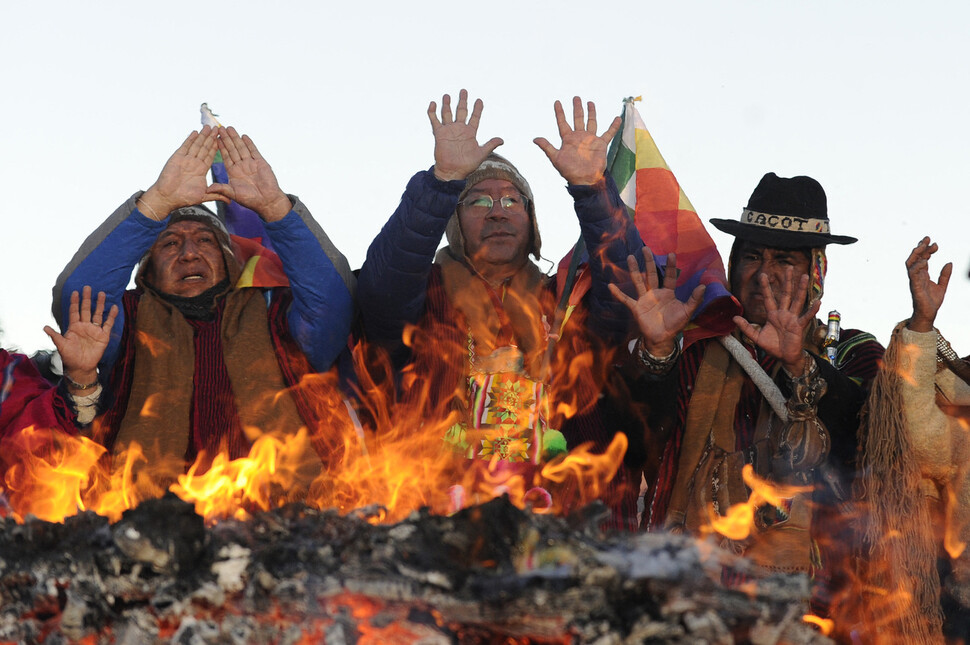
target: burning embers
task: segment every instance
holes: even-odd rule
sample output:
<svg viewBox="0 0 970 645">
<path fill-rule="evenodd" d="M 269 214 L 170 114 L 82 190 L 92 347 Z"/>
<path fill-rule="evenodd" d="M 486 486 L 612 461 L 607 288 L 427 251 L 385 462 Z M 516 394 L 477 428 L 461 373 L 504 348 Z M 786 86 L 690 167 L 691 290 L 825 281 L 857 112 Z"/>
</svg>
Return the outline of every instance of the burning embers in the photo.
<svg viewBox="0 0 970 645">
<path fill-rule="evenodd" d="M 51 431 L 32 430 L 5 438 L 3 458 L 17 464 L 7 472 L 2 486 L 9 505 L 0 535 L 0 640 L 40 642 L 55 634 L 86 642 L 174 640 L 178 642 L 646 642 L 823 642 L 824 638 L 805 622 L 810 585 L 803 576 L 773 578 L 710 543 L 665 534 L 602 538 L 594 528 L 603 517 L 587 504 L 601 496 L 622 461 L 627 444 L 622 433 L 603 451 L 574 445 L 568 454 L 528 469 L 509 468 L 505 461 L 466 460 L 445 450 L 442 440 L 456 417 L 443 413 L 428 417 L 424 407 L 391 410 L 375 385 L 364 399 L 370 432 L 348 422 L 343 401 L 317 397 L 325 423 L 311 436 L 303 432 L 284 438 L 251 431 L 253 445 L 248 457 L 232 460 L 219 453 L 190 465 L 162 460 L 134 443 L 109 461 L 100 443 Z M 571 526 L 553 515 L 585 507 L 588 520 Z M 741 588 L 721 585 L 724 569 L 751 580 Z M 306 456 L 312 450 L 329 456 L 322 471 L 308 468 Z M 300 385 L 310 391 L 326 382 L 316 375 Z"/>
<path fill-rule="evenodd" d="M 226 520 L 207 528 L 190 506 L 172 495 L 145 502 L 114 524 L 88 511 L 56 524 L 30 519 L 20 525 L 7 518 L 0 533 L 0 641 L 55 642 L 60 636 L 84 642 L 303 643 L 581 643 L 702 642 L 805 643 L 829 642 L 801 620 L 810 590 L 803 576 L 760 577 L 747 561 L 692 539 L 662 534 L 601 538 L 591 524 L 522 511 L 503 498 L 447 516 L 420 511 L 393 525 L 375 525 L 367 510 L 348 514 L 316 510 L 298 502 L 269 512 L 255 512 L 249 521 Z M 719 582 L 723 569 L 753 577 L 744 592 L 725 588 Z M 586 514 L 593 523 L 599 518 L 591 507 Z"/>
</svg>

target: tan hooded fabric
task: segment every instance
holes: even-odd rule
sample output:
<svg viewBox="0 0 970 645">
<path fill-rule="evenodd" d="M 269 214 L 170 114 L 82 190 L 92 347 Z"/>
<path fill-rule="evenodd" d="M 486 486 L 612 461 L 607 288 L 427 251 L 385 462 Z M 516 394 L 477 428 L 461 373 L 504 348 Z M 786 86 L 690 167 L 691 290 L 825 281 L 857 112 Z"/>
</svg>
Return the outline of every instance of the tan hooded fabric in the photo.
<svg viewBox="0 0 970 645">
<path fill-rule="evenodd" d="M 466 178 L 465 189 L 459 194 L 459 203 L 476 184 L 488 179 L 499 179 L 511 182 L 527 201 L 527 211 L 532 226 L 531 231 L 532 238 L 529 252 L 535 259 L 540 259 L 541 239 L 537 222 L 533 194 L 528 183 L 515 167 L 505 158 L 495 153 L 491 153 L 479 167 Z M 461 229 L 457 209 L 446 226 L 446 235 L 452 255 L 457 258 L 465 257 L 464 238 Z"/>
<path fill-rule="evenodd" d="M 543 293 L 546 277 L 533 262 L 527 262 L 504 286 L 504 296 L 502 304 L 509 318 L 517 347 L 525 357 L 527 374 L 540 379 L 541 363 L 546 350 L 547 336 L 547 325 L 539 297 Z M 501 321 L 483 280 L 478 277 L 465 263 L 457 260 L 451 254 L 450 249 L 442 249 L 436 254 L 435 263 L 441 266 L 443 283 L 449 300 L 464 316 L 475 342 L 475 353 L 480 356 L 489 356 L 497 347 L 497 341 L 501 328 Z"/>
</svg>

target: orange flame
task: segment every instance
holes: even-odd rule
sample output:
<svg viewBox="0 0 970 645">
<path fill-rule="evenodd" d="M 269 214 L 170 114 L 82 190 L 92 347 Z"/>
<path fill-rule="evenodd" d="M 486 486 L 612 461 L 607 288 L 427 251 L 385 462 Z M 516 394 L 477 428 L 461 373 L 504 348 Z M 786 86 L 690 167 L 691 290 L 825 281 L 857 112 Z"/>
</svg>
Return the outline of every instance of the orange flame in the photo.
<svg viewBox="0 0 970 645">
<path fill-rule="evenodd" d="M 61 431 L 35 428 L 31 426 L 5 438 L 3 443 L 4 459 L 13 464 L 6 472 L 3 479 L 8 499 L 16 519 L 22 520 L 28 513 L 47 521 L 61 521 L 64 517 L 85 509 L 82 494 L 90 480 L 90 472 L 105 451 L 102 446 L 84 437 L 72 437 Z"/>
<path fill-rule="evenodd" d="M 248 457 L 230 461 L 224 454 L 217 454 L 206 472 L 198 474 L 200 462 L 196 461 L 186 474 L 178 477 L 178 481 L 169 488 L 184 500 L 195 503 L 196 513 L 206 518 L 233 517 L 243 520 L 249 519 L 248 509 L 256 508 L 267 510 L 285 498 L 284 492 L 307 485 L 307 481 L 301 481 L 301 473 L 306 467 L 306 456 L 310 449 L 307 431 L 301 428 L 300 432 L 284 441 L 271 435 L 264 435 L 255 440 Z"/>
<path fill-rule="evenodd" d="M 832 632 L 834 628 L 834 621 L 816 616 L 808 613 L 807 615 L 803 616 L 803 621 L 810 624 L 817 626 L 824 636 L 829 636 Z"/>
<path fill-rule="evenodd" d="M 960 539 L 960 524 L 955 520 L 954 515 L 955 511 L 959 508 L 960 501 L 957 496 L 957 492 L 952 485 L 947 485 L 946 490 L 948 501 L 945 507 L 945 511 L 944 538 L 943 543 L 945 549 L 951 558 L 955 560 L 960 557 L 966 548 L 966 542 Z"/>
<path fill-rule="evenodd" d="M 742 468 L 742 478 L 751 492 L 748 501 L 732 505 L 724 516 L 718 516 L 711 507 L 709 511 L 711 528 L 716 532 L 731 540 L 744 540 L 755 530 L 755 513 L 763 505 L 781 506 L 784 500 L 799 494 L 811 491 L 811 487 L 801 486 L 780 485 L 761 478 L 755 474 L 752 466 L 748 464 Z"/>
<path fill-rule="evenodd" d="M 569 446 L 572 452 L 538 464 L 523 446 L 504 460 L 490 456 L 479 442 L 496 438 L 470 432 L 460 451 L 445 439 L 469 414 L 465 379 L 458 379 L 453 388 L 412 368 L 397 373 L 382 350 L 360 344 L 353 349 L 361 404 L 353 408 L 338 387 L 336 373 L 309 373 L 289 392 L 311 407 L 318 423 L 289 437 L 246 428 L 252 446 L 248 456 L 230 461 L 226 454 L 200 455 L 192 466 L 161 457 L 134 443 L 111 455 L 92 440 L 53 431 L 21 432 L 16 456 L 7 451 L 4 489 L 15 517 L 21 519 L 30 513 L 55 522 L 87 508 L 116 521 L 124 511 L 170 490 L 193 505 L 209 523 L 225 517 L 246 518 L 251 513 L 298 499 L 318 508 L 335 508 L 344 513 L 360 508 L 379 509 L 366 514 L 371 521 L 396 522 L 423 506 L 444 514 L 506 494 L 514 504 L 553 514 L 601 497 L 620 466 L 627 447 L 626 437 L 620 432 L 601 454 L 588 446 Z M 545 392 L 554 392 L 548 400 L 523 399 L 542 411 L 548 428 L 560 428 L 567 418 L 590 411 L 609 374 L 611 361 L 564 333 L 549 353 L 541 336 L 530 360 L 541 367 Z M 452 342 L 427 329 L 408 327 L 404 341 L 415 355 L 428 355 L 448 365 L 468 366 L 468 348 L 464 338 Z M 578 311 L 558 330 L 551 330 L 545 319 L 533 321 L 536 328 L 553 334 L 583 323 Z M 150 398 L 143 413 L 160 414 Z M 145 338 L 156 350 L 164 342 Z M 505 447 L 500 436 L 495 451 Z"/>
</svg>

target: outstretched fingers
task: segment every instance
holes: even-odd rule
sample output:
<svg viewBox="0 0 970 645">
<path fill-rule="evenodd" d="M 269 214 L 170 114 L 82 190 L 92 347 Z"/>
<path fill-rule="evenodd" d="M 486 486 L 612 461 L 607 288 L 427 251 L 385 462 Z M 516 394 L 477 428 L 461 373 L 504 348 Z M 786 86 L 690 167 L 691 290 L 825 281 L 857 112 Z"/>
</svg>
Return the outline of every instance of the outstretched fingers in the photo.
<svg viewBox="0 0 970 645">
<path fill-rule="evenodd" d="M 478 129 L 484 105 L 482 100 L 479 97 L 474 103 L 471 115 L 468 121 L 468 125 L 475 129 L 476 133 Z"/>
<path fill-rule="evenodd" d="M 821 306 L 821 300 L 815 300 L 798 319 L 799 324 L 804 328 L 808 325 L 811 320 L 814 319 Z"/>
<path fill-rule="evenodd" d="M 700 283 L 692 292 L 685 305 L 686 312 L 689 318 L 692 318 L 694 314 L 703 302 L 705 291 L 706 293 L 706 285 Z"/>
<path fill-rule="evenodd" d="M 671 290 L 675 289 L 679 275 L 679 272 L 676 265 L 676 254 L 672 252 L 667 255 L 667 260 L 664 275 L 663 287 Z"/>
<path fill-rule="evenodd" d="M 643 276 L 639 268 L 636 258 L 632 255 L 627 255 L 627 266 L 630 277 L 638 297 L 645 296 L 648 290 Z"/>
<path fill-rule="evenodd" d="M 247 134 L 242 135 L 242 140 L 251 158 L 256 159 L 254 160 L 264 161 L 262 156 L 255 144 L 252 140 Z"/>
<path fill-rule="evenodd" d="M 795 287 L 793 295 L 789 305 L 790 309 L 799 314 L 807 301 L 809 282 L 809 274 L 802 274 L 799 278 Z"/>
<path fill-rule="evenodd" d="M 435 101 L 431 101 L 428 108 L 427 113 L 431 125 L 433 133 L 441 126 L 441 122 L 438 117 L 437 112 L 437 105 Z"/>
<path fill-rule="evenodd" d="M 73 324 L 80 321 L 80 309 L 79 305 L 80 301 L 80 295 L 78 291 L 73 291 L 70 300 L 68 322 L 68 328 Z M 88 300 L 90 300 L 90 287 L 83 287 L 88 293 Z"/>
<path fill-rule="evenodd" d="M 229 204 L 235 199 L 235 192 L 230 184 L 214 183 L 207 187 L 205 197 L 203 201 L 218 201 Z"/>
<path fill-rule="evenodd" d="M 219 151 L 219 144 L 218 129 L 212 129 L 209 136 L 206 139 L 205 147 L 201 152 L 200 157 L 205 163 L 206 167 L 211 167 L 217 152 Z"/>
<path fill-rule="evenodd" d="M 62 335 L 57 331 L 48 325 L 45 325 L 43 329 L 44 332 L 51 340 L 58 352 L 61 352 L 62 348 L 62 343 L 64 339 Z"/>
<path fill-rule="evenodd" d="M 468 100 L 468 95 L 467 90 L 463 89 L 459 93 L 459 99 L 455 114 L 455 121 L 465 124 L 468 114 L 467 104 Z"/>
<path fill-rule="evenodd" d="M 558 150 L 553 144 L 543 137 L 536 137 L 533 141 L 546 155 L 550 161 L 554 161 Z"/>
<path fill-rule="evenodd" d="M 94 301 L 94 305 L 92 309 L 92 287 L 86 284 L 80 293 L 74 290 L 71 295 L 69 309 L 68 328 L 77 323 L 90 323 L 109 331 L 113 325 L 119 310 L 118 306 L 114 305 L 110 308 L 106 320 L 104 316 L 107 295 L 104 291 L 99 291 Z"/>
<path fill-rule="evenodd" d="M 623 304 L 632 312 L 636 313 L 637 304 L 638 300 L 627 295 L 616 285 L 610 282 L 607 286 L 614 298 Z"/>
<path fill-rule="evenodd" d="M 763 296 L 764 306 L 767 314 L 770 314 L 779 308 L 777 302 L 774 292 L 767 274 L 762 272 L 759 276 L 759 282 Z"/>
<path fill-rule="evenodd" d="M 494 137 L 480 147 L 484 150 L 484 156 L 486 157 L 492 153 L 496 149 L 504 143 L 503 139 L 499 137 Z"/>
<path fill-rule="evenodd" d="M 573 131 L 583 131 L 587 130 L 585 120 L 582 100 L 579 96 L 573 97 Z M 593 131 L 595 132 L 595 127 Z"/>
<path fill-rule="evenodd" d="M 794 268 L 790 266 L 785 268 L 784 276 L 781 282 L 780 289 L 780 298 L 777 299 L 777 304 L 779 309 L 790 310 L 793 301 L 792 288 L 794 277 Z"/>
<path fill-rule="evenodd" d="M 248 148 L 233 126 L 225 128 L 220 128 L 219 144 L 219 148 L 222 152 L 227 168 L 241 162 L 246 158 L 250 156 Z"/>
<path fill-rule="evenodd" d="M 567 122 L 561 101 L 557 100 L 554 103 L 554 111 L 556 118 L 558 130 L 561 138 L 565 138 L 572 130 Z"/>
<path fill-rule="evenodd" d="M 937 281 L 940 288 L 945 292 L 946 290 L 952 274 L 953 265 L 951 261 L 942 268 L 938 281 Z"/>
<path fill-rule="evenodd" d="M 743 334 L 751 341 L 756 343 L 760 332 L 760 327 L 754 325 L 741 316 L 734 316 L 732 320 Z"/>
<path fill-rule="evenodd" d="M 927 265 L 930 258 L 938 249 L 937 243 L 931 243 L 931 239 L 927 236 L 924 236 L 917 245 L 911 252 L 906 261 L 906 266 L 909 271 L 917 270 Z"/>
<path fill-rule="evenodd" d="M 597 131 L 597 121 L 595 105 L 592 101 L 587 101 L 587 111 L 588 117 L 587 119 L 586 130 L 595 134 Z"/>
<path fill-rule="evenodd" d="M 193 130 L 186 138 L 177 150 L 175 154 L 188 155 L 190 150 L 199 137 L 199 132 Z"/>
<path fill-rule="evenodd" d="M 106 303 L 106 292 L 100 291 L 97 296 L 95 309 L 91 317 L 92 322 L 100 326 L 104 325 L 104 311 Z"/>
<path fill-rule="evenodd" d="M 194 137 L 188 148 L 185 155 L 195 158 L 200 158 L 204 157 L 205 153 L 211 146 L 213 142 L 212 139 L 214 132 L 209 125 L 203 127 L 196 137 Z"/>
<path fill-rule="evenodd" d="M 444 94 L 442 98 L 441 113 L 441 124 L 451 124 L 454 120 L 451 110 L 451 98 L 449 94 Z"/>
<path fill-rule="evenodd" d="M 109 334 L 113 327 L 119 313 L 119 309 L 118 305 L 112 305 L 108 312 L 107 318 L 102 325 L 104 331 Z M 99 299 L 105 295 L 102 291 L 99 295 Z"/>
<path fill-rule="evenodd" d="M 608 129 L 601 137 L 604 141 L 609 142 L 613 140 L 613 139 L 619 131 L 622 124 L 622 120 L 620 116 L 616 116 Z"/>
<path fill-rule="evenodd" d="M 79 320 L 86 323 L 93 322 L 92 315 L 92 290 L 90 286 L 83 286 L 80 301 Z"/>
</svg>

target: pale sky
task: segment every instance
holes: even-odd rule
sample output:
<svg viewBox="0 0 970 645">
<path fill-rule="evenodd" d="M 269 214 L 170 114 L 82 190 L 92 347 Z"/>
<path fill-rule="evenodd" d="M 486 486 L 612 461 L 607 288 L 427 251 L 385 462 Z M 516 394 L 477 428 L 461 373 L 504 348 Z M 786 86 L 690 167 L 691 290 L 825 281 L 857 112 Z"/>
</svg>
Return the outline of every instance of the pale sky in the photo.
<svg viewBox="0 0 970 645">
<path fill-rule="evenodd" d="M 55 2 L 3 4 L 0 45 L 3 251 L 0 255 L 0 344 L 29 352 L 52 346 L 41 328 L 50 322 L 50 287 L 83 239 L 135 190 L 147 188 L 190 130 L 199 129 L 199 104 L 206 101 L 223 122 L 251 135 L 276 172 L 283 189 L 300 196 L 354 268 L 361 266 L 367 247 L 396 206 L 410 175 L 433 164 L 427 104 L 463 87 L 485 102 L 479 141 L 500 135 L 507 142 L 498 151 L 516 164 L 533 187 L 545 256 L 555 263 L 575 242 L 579 230 L 563 181 L 531 139 L 543 135 L 558 146 L 552 103 L 578 95 L 597 104 L 602 130 L 621 110 L 623 97 L 642 94 L 638 109 L 701 219 L 737 217 L 764 172 L 816 177 L 826 190 L 833 232 L 860 238 L 855 246 L 829 246 L 830 269 L 821 311 L 840 310 L 844 326 L 866 329 L 886 343 L 893 325 L 911 313 L 904 260 L 923 234 L 942 244 L 931 272 L 953 260 L 954 277 L 937 325 L 961 355 L 970 353 L 970 248 L 968 81 L 970 5 L 964 2 L 726 1 L 495 1 L 487 3 L 396 2 L 342 3 Z M 710 228 L 725 260 L 733 238 Z"/>
</svg>

